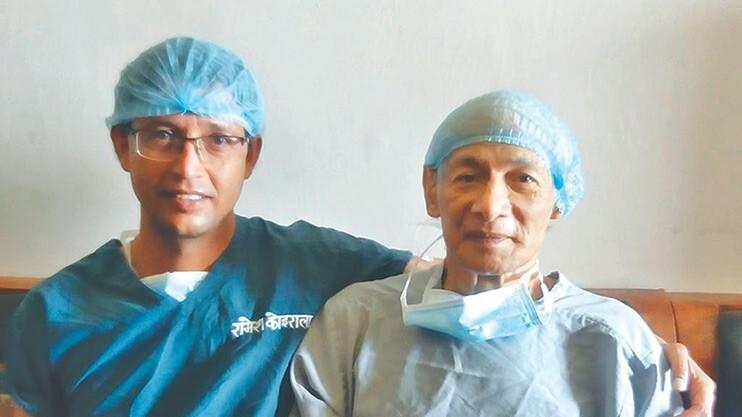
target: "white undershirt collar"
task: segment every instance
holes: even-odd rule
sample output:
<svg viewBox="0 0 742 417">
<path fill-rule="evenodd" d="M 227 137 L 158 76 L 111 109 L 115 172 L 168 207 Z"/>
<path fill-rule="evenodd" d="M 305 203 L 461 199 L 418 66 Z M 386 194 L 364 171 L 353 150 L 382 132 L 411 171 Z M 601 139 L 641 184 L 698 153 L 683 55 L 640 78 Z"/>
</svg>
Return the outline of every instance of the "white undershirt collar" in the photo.
<svg viewBox="0 0 742 417">
<path fill-rule="evenodd" d="M 150 289 L 158 294 L 168 296 L 181 303 L 200 283 L 208 273 L 208 271 L 175 271 L 162 273 L 140 278 L 140 281 Z M 138 234 L 138 230 L 127 230 L 122 233 L 119 239 L 122 245 L 122 251 L 131 268 L 132 265 L 131 258 L 131 243 Z"/>
</svg>

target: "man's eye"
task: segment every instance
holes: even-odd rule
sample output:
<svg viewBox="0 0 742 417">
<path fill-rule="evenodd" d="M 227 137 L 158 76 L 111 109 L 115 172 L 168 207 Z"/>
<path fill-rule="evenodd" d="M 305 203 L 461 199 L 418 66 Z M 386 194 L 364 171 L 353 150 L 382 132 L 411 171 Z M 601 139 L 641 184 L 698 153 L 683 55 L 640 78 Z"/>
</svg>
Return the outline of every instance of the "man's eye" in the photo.
<svg viewBox="0 0 742 417">
<path fill-rule="evenodd" d="M 536 179 L 530 175 L 526 174 L 519 174 L 517 178 L 519 182 L 526 183 L 535 183 L 536 181 Z"/>
<path fill-rule="evenodd" d="M 162 140 L 171 140 L 174 136 L 173 132 L 172 132 L 165 130 L 158 130 L 154 131 L 148 132 L 148 135 L 149 139 Z"/>
<path fill-rule="evenodd" d="M 233 145 L 239 142 L 239 138 L 234 137 L 226 135 L 210 135 L 210 140 L 213 145 L 222 146 L 228 146 Z"/>
</svg>

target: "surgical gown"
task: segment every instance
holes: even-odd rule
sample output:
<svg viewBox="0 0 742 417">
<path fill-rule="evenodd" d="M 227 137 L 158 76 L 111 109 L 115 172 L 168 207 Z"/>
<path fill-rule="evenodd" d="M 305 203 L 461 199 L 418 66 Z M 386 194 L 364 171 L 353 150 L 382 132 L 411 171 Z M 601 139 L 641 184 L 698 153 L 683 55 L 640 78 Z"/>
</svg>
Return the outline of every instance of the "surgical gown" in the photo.
<svg viewBox="0 0 742 417">
<path fill-rule="evenodd" d="M 480 342 L 469 342 L 419 327 L 405 327 L 399 297 L 408 275 L 350 286 L 331 299 L 314 321 L 294 359 L 290 373 L 298 407 L 293 413 L 308 417 L 328 416 L 401 417 L 425 416 L 590 417 L 670 416 L 681 411 L 681 399 L 671 388 L 669 368 L 657 339 L 637 313 L 620 302 L 581 290 L 556 272 L 557 281 L 551 291 L 554 296 L 553 310 L 546 323 L 519 335 Z M 426 271 L 413 273 L 408 290 L 408 304 L 419 303 L 429 279 L 440 280 L 442 265 Z"/>
</svg>

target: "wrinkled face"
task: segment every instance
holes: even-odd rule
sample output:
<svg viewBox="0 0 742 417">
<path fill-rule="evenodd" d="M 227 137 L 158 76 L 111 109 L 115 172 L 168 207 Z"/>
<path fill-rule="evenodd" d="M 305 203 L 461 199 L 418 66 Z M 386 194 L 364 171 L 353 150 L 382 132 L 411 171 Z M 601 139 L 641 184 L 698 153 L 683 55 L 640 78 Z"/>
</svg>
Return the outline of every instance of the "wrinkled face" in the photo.
<svg viewBox="0 0 742 417">
<path fill-rule="evenodd" d="M 428 213 L 434 217 L 440 217 L 447 249 L 446 268 L 478 274 L 504 274 L 518 271 L 529 266 L 537 258 L 550 219 L 560 217 L 554 205 L 556 194 L 549 171 L 536 153 L 521 147 L 502 144 L 478 143 L 459 148 L 448 157 L 437 171 L 425 168 L 424 185 Z"/>
<path fill-rule="evenodd" d="M 237 201 L 244 180 L 250 176 L 259 156 L 261 142 L 260 138 L 255 138 L 220 160 L 210 159 L 203 163 L 195 141 L 187 141 L 178 157 L 168 162 L 146 159 L 137 153 L 133 136 L 123 127 L 115 127 L 110 133 L 122 168 L 130 174 L 134 191 L 141 205 L 141 227 L 154 227 L 157 232 L 184 238 L 194 238 L 230 228 L 224 226 L 233 222 L 233 209 Z M 131 124 L 131 130 L 165 131 L 188 137 L 200 137 L 218 134 L 244 137 L 245 133 L 240 125 L 191 114 L 173 115 L 135 119 Z"/>
</svg>

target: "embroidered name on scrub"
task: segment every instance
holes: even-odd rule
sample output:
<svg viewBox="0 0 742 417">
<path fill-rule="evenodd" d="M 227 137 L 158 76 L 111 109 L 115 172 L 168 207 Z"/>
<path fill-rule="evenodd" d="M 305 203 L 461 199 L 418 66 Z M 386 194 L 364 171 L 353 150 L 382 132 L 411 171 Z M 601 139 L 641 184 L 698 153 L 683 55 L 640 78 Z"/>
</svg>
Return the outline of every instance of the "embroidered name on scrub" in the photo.
<svg viewBox="0 0 742 417">
<path fill-rule="evenodd" d="M 283 329 L 308 329 L 314 315 L 276 315 L 268 311 L 263 318 L 253 321 L 241 315 L 237 321 L 233 322 L 231 333 L 235 339 L 245 334 L 261 333 L 265 330 L 275 331 Z"/>
</svg>

